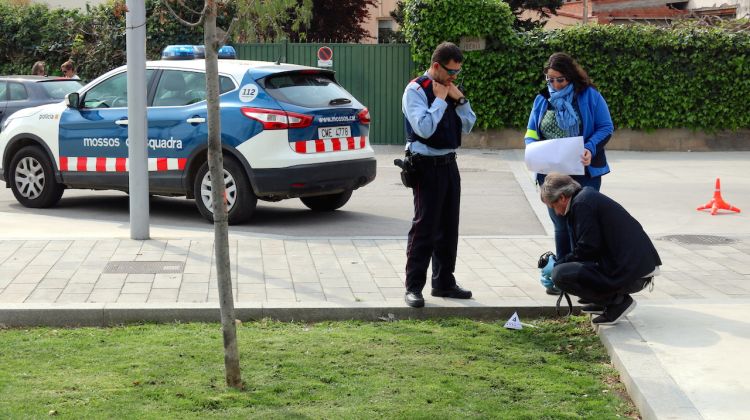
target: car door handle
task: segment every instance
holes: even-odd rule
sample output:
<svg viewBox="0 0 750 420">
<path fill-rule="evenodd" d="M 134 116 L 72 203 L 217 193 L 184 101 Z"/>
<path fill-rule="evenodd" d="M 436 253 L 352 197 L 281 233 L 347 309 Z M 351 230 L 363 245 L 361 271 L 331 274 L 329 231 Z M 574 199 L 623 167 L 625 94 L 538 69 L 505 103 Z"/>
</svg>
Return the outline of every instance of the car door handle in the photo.
<svg viewBox="0 0 750 420">
<path fill-rule="evenodd" d="M 202 117 L 194 117 L 186 119 L 188 120 L 185 121 L 190 124 L 196 124 L 205 123 L 206 121 L 206 119 Z"/>
<path fill-rule="evenodd" d="M 127 126 L 128 124 L 128 119 L 122 119 L 114 121 L 115 123 L 116 124 L 120 126 Z"/>
</svg>

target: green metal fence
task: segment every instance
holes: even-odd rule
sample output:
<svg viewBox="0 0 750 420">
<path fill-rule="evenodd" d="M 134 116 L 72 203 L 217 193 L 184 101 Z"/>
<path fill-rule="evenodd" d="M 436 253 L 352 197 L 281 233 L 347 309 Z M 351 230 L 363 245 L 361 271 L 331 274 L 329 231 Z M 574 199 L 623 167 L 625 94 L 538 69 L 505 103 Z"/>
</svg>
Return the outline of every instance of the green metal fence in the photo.
<svg viewBox="0 0 750 420">
<path fill-rule="evenodd" d="M 369 141 L 374 144 L 405 144 L 405 138 L 401 100 L 404 88 L 413 77 L 415 67 L 407 44 L 355 44 L 333 43 L 329 44 L 317 43 L 260 43 L 235 45 L 239 59 L 269 61 L 281 60 L 283 62 L 311 66 L 318 66 L 317 52 L 320 47 L 327 46 L 333 50 L 332 68 L 336 73 L 336 80 L 369 109 L 372 121 Z"/>
</svg>

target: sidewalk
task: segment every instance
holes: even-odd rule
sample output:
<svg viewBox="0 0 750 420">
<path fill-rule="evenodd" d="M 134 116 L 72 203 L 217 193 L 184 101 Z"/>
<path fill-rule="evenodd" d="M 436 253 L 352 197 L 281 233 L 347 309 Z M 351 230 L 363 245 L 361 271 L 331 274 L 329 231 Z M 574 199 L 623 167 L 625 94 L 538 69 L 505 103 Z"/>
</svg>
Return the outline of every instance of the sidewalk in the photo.
<svg viewBox="0 0 750 420">
<path fill-rule="evenodd" d="M 745 174 L 750 153 L 659 153 L 609 152 L 614 172 L 605 178 L 603 191 L 623 204 L 641 223 L 654 240 L 664 265 L 652 291 L 635 295 L 638 306 L 626 322 L 598 330 L 643 418 L 741 418 L 749 412 L 750 368 L 740 357 L 750 342 L 750 246 L 750 226 L 746 213 L 711 216 L 694 210 L 712 197 L 714 176 L 721 176 L 727 202 L 750 212 L 750 180 Z M 498 155 L 498 163 L 511 169 L 524 194 L 514 199 L 527 201 L 545 228 L 547 235 L 463 236 L 460 241 L 456 274 L 459 283 L 473 291 L 475 298 L 466 302 L 426 296 L 427 307 L 416 311 L 403 303 L 404 237 L 342 238 L 293 238 L 246 234 L 230 236 L 232 274 L 238 319 L 269 317 L 283 320 L 364 319 L 453 316 L 503 320 L 517 310 L 521 319 L 554 314 L 554 301 L 538 283 L 538 270 L 534 265 L 541 252 L 552 247 L 550 224 L 517 152 Z M 102 325 L 133 321 L 219 321 L 212 239 L 200 238 L 141 240 L 73 237 L 69 240 L 0 240 L 0 323 L 9 326 L 36 325 Z"/>
</svg>

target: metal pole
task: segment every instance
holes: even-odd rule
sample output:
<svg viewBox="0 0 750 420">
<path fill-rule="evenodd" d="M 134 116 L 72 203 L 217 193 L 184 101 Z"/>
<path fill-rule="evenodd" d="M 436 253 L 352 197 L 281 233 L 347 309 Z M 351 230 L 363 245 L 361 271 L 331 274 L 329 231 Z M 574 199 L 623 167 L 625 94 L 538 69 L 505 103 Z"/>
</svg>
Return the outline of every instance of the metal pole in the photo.
<svg viewBox="0 0 750 420">
<path fill-rule="evenodd" d="M 129 149 L 128 153 L 129 179 L 130 238 L 140 240 L 149 239 L 149 202 L 148 195 L 149 189 L 148 180 L 147 147 L 146 140 L 148 130 L 146 104 L 147 99 L 146 80 L 146 13 L 144 0 L 127 0 L 126 26 L 128 125 Z"/>
</svg>

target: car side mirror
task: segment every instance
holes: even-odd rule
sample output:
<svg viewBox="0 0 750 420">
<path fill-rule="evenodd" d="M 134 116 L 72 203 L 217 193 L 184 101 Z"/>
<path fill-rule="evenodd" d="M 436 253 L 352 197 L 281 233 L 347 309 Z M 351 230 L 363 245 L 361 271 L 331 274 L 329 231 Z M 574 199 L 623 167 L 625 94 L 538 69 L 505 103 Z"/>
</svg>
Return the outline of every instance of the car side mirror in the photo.
<svg viewBox="0 0 750 420">
<path fill-rule="evenodd" d="M 66 95 L 65 98 L 66 105 L 70 108 L 78 109 L 79 107 L 79 102 L 80 98 L 78 92 L 71 92 Z"/>
</svg>

